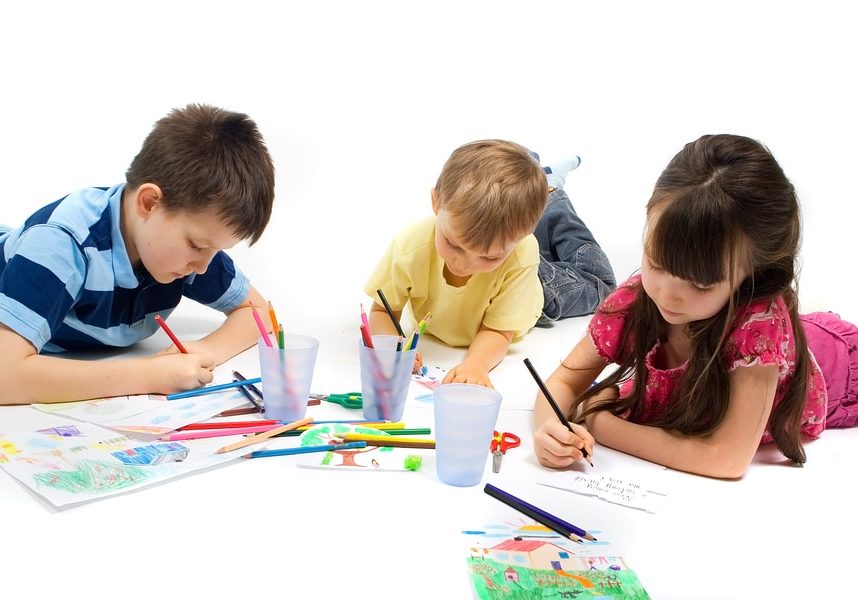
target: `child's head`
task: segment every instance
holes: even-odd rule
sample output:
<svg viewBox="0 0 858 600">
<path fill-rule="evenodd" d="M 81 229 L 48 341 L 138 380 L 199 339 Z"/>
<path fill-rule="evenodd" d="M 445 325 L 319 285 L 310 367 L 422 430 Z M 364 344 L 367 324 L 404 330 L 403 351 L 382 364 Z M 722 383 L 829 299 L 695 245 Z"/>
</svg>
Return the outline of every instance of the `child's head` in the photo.
<svg viewBox="0 0 858 600">
<path fill-rule="evenodd" d="M 788 308 L 796 347 L 795 374 L 784 397 L 772 412 L 767 426 L 781 452 L 798 463 L 804 461 L 799 429 L 807 382 L 808 353 L 802 326 L 798 319 L 795 279 L 800 232 L 799 206 L 793 187 L 770 152 L 758 141 L 735 135 L 708 135 L 686 145 L 670 162 L 659 178 L 647 207 L 647 218 L 641 274 L 643 291 L 627 311 L 621 347 L 625 349 L 617 370 L 579 398 L 579 403 L 626 378 L 635 378 L 634 390 L 626 397 L 605 406 L 615 414 L 629 413 L 633 421 L 641 408 L 647 383 L 646 358 L 650 350 L 680 326 L 691 342 L 691 354 L 672 403 L 661 416 L 647 424 L 690 435 L 707 435 L 723 422 L 730 400 L 730 373 L 722 355 L 723 344 L 734 327 L 738 308 L 752 301 L 782 297 Z"/>
<path fill-rule="evenodd" d="M 548 195 L 548 189 L 545 175 L 540 166 L 524 147 L 511 142 L 500 140 L 482 140 L 463 145 L 454 151 L 445 163 L 432 194 L 433 208 L 438 218 L 436 229 L 436 246 L 447 267 L 457 276 L 466 276 L 474 273 L 492 271 L 504 261 L 522 238 L 533 232 L 544 210 Z"/>
<path fill-rule="evenodd" d="M 800 234 L 799 208 L 794 188 L 770 152 L 758 141 L 735 135 L 708 135 L 686 145 L 670 162 L 659 178 L 647 207 L 647 227 L 642 265 L 642 282 L 667 323 L 700 321 L 712 317 L 731 301 L 736 290 L 740 289 L 739 301 L 782 295 L 793 285 Z"/>
<path fill-rule="evenodd" d="M 192 104 L 180 109 L 175 109 L 156 123 L 126 173 L 127 188 L 133 191 L 146 184 L 156 186 L 160 194 L 158 201 L 165 212 L 189 214 L 207 213 L 215 217 L 240 240 L 249 239 L 252 245 L 259 239 L 270 218 L 274 194 L 274 167 L 262 137 L 255 124 L 247 115 L 205 105 Z"/>
</svg>

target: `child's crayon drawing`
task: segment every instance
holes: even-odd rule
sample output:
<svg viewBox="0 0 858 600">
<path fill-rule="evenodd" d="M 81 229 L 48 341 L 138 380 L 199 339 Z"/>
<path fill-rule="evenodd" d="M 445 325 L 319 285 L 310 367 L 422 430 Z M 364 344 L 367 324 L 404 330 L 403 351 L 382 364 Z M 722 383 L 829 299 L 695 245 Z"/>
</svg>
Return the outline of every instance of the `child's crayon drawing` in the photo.
<svg viewBox="0 0 858 600">
<path fill-rule="evenodd" d="M 566 598 L 582 600 L 593 598 L 610 599 L 647 600 L 649 596 L 633 571 L 629 570 L 623 558 L 597 553 L 604 552 L 604 542 L 575 543 L 538 524 L 520 519 L 518 523 L 506 523 L 463 532 L 468 535 L 467 562 L 473 591 L 475 598 L 497 600 L 517 599 L 524 600 Z"/>
<path fill-rule="evenodd" d="M 441 385 L 445 376 L 448 371 L 437 366 L 431 367 L 424 365 L 419 372 L 412 375 L 412 381 L 420 384 L 432 390 Z"/>
<path fill-rule="evenodd" d="M 223 444 L 223 440 L 218 438 L 192 440 L 181 443 L 148 443 L 90 423 L 56 423 L 56 416 L 45 415 L 46 423 L 34 430 L 4 434 L 0 434 L 0 467 L 57 507 L 92 500 L 141 487 L 234 459 L 236 455 L 228 453 L 216 454 L 215 450 Z M 75 430 L 78 435 L 65 435 Z"/>
<path fill-rule="evenodd" d="M 422 465 L 422 450 L 396 447 L 381 447 L 368 445 L 364 448 L 339 450 L 298 455 L 297 465 L 302 467 L 375 471 L 418 471 Z M 300 436 L 300 446 L 311 446 L 329 444 L 344 433 L 362 433 L 376 435 L 388 435 L 383 431 L 357 425 L 339 424 L 320 424 L 310 428 Z"/>
</svg>

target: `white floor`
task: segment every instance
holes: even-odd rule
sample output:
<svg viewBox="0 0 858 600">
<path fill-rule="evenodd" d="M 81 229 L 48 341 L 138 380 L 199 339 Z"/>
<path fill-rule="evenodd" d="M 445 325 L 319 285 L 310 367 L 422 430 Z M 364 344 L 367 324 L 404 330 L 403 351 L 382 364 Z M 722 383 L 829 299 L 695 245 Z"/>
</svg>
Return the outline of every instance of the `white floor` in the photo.
<svg viewBox="0 0 858 600">
<path fill-rule="evenodd" d="M 682 145 L 704 133 L 727 132 L 752 136 L 768 144 L 799 192 L 804 220 L 800 297 L 804 311 L 830 309 L 858 322 L 852 265 L 855 221 L 854 141 L 858 136 L 854 23 L 836 3 L 723 2 L 705 8 L 683 3 L 435 2 L 418 7 L 394 2 L 334 2 L 271 7 L 265 2 L 175 3 L 155 0 L 143 10 L 105 2 L 44 3 L 0 9 L 0 54 L 4 55 L 0 158 L 4 187 L 0 224 L 19 225 L 33 210 L 80 187 L 118 183 L 153 123 L 173 107 L 200 101 L 246 112 L 258 122 L 277 166 L 277 201 L 271 224 L 260 243 L 231 253 L 292 330 L 321 337 L 320 375 L 333 385 L 348 380 L 334 368 L 353 348 L 362 284 L 396 229 L 430 211 L 429 192 L 445 159 L 457 145 L 494 136 L 518 141 L 539 152 L 547 162 L 579 153 L 584 162 L 566 181 L 573 203 L 605 247 L 620 279 L 632 274 L 639 261 L 643 207 L 662 168 Z M 465 520 L 504 517 L 479 491 L 444 487 L 428 471 L 407 486 L 349 481 L 358 488 L 335 484 L 323 474 L 295 469 L 286 462 L 230 467 L 56 514 L 6 476 L 0 476 L 0 513 L 9 550 L 1 563 L 5 586 L 28 598 L 47 580 L 62 585 L 67 598 L 203 590 L 211 597 L 292 584 L 296 576 L 313 576 L 318 589 L 376 598 L 468 597 L 458 537 Z M 653 598 L 848 597 L 849 557 L 839 547 L 858 533 L 848 517 L 849 481 L 858 459 L 853 431 L 828 433 L 807 447 L 809 462 L 803 470 L 787 469 L 762 451 L 745 480 L 730 483 L 680 476 L 673 500 L 651 520 L 597 506 L 584 506 L 626 554 Z M 530 333 L 494 374 L 510 424 L 526 429 L 534 391 L 519 361 L 527 355 L 547 373 L 584 331 L 585 319 Z M 218 315 L 187 305 L 171 320 L 180 337 L 213 325 Z M 507 468 L 525 483 L 540 476 L 530 451 L 524 447 Z M 427 359 L 444 366 L 461 352 L 426 342 Z M 17 410 L 0 412 L 0 430 L 20 417 Z M 62 584 L 84 572 L 86 584 Z"/>
</svg>

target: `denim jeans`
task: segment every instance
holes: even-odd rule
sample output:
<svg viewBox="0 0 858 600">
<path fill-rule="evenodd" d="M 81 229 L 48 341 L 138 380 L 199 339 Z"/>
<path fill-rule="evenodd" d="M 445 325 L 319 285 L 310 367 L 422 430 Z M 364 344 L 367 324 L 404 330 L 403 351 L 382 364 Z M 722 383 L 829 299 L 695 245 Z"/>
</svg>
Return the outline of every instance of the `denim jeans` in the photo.
<svg viewBox="0 0 858 600">
<path fill-rule="evenodd" d="M 602 301 L 616 286 L 616 280 L 609 260 L 587 227 L 576 213 L 568 196 L 561 187 L 550 192 L 546 208 L 534 232 L 540 248 L 539 276 L 543 286 L 544 296 L 543 313 L 536 325 L 546 325 L 560 319 L 593 313 Z"/>
</svg>

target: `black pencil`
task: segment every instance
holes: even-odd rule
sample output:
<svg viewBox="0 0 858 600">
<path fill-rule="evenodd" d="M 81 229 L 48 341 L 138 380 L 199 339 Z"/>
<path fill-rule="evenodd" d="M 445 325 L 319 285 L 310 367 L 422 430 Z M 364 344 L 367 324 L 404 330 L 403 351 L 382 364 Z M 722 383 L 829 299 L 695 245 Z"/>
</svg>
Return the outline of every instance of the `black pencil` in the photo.
<svg viewBox="0 0 858 600">
<path fill-rule="evenodd" d="M 582 538 L 570 529 L 559 522 L 543 511 L 539 510 L 507 493 L 487 483 L 484 488 L 484 492 L 516 510 L 526 515 L 556 532 L 562 536 L 578 543 L 583 543 Z"/>
<path fill-rule="evenodd" d="M 249 385 L 247 386 L 250 390 L 260 401 L 265 401 L 262 392 L 254 385 Z M 257 407 L 261 412 L 264 410 L 262 404 L 253 398 L 249 393 L 245 393 L 245 395 L 249 401 Z M 233 369 L 233 373 L 235 380 L 240 381 L 247 380 L 242 374 Z M 245 392 L 243 385 L 240 389 Z"/>
<path fill-rule="evenodd" d="M 523 362 L 531 374 L 543 394 L 558 418 L 567 428 L 570 432 L 574 431 L 569 421 L 560 409 L 552 395 L 543 381 L 536 371 L 528 358 L 525 358 Z M 584 458 L 587 459 L 589 464 L 593 466 L 589 459 L 589 455 L 586 449 L 582 446 L 581 451 Z"/>
<path fill-rule="evenodd" d="M 390 318 L 398 333 L 401 338 L 405 338 L 406 337 L 402 328 L 399 322 L 396 318 L 382 290 L 377 288 L 377 294 Z"/>
</svg>

